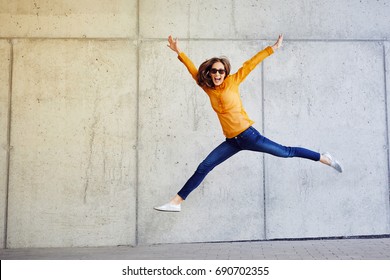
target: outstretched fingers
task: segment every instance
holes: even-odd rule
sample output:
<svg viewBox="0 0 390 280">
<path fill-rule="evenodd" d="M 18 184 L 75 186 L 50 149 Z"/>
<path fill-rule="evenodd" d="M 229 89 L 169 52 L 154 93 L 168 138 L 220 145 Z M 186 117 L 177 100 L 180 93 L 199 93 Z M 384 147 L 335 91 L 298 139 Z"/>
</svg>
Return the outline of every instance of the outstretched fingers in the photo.
<svg viewBox="0 0 390 280">
<path fill-rule="evenodd" d="M 169 44 L 167 46 L 174 51 L 178 53 L 180 53 L 180 50 L 178 46 L 178 39 L 173 39 L 173 38 L 170 34 L 168 38 L 168 42 Z"/>
<path fill-rule="evenodd" d="M 283 38 L 283 34 L 280 34 L 278 37 L 277 41 L 275 43 L 272 47 L 274 51 L 278 49 L 282 46 Z"/>
<path fill-rule="evenodd" d="M 278 38 L 277 43 L 278 47 L 281 47 L 282 46 L 283 38 L 283 34 L 280 34 Z"/>
</svg>

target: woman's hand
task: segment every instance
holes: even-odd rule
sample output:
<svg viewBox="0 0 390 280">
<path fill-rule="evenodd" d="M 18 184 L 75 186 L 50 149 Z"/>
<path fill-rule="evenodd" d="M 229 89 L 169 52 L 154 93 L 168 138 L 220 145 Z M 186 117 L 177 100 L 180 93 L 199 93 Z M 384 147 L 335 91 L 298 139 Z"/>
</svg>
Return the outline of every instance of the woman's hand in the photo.
<svg viewBox="0 0 390 280">
<path fill-rule="evenodd" d="M 169 44 L 167 46 L 178 54 L 180 54 L 181 51 L 178 45 L 178 39 L 173 39 L 171 35 L 168 38 L 168 42 Z"/>
<path fill-rule="evenodd" d="M 283 34 L 280 34 L 277 41 L 276 42 L 272 47 L 273 51 L 277 50 L 278 49 L 282 46 L 283 38 Z"/>
</svg>

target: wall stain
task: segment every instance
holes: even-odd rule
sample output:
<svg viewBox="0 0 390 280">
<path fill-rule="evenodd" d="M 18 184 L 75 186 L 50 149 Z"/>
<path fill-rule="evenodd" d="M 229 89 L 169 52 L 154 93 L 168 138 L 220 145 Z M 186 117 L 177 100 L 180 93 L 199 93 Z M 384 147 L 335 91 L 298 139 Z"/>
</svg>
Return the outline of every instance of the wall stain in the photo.
<svg viewBox="0 0 390 280">
<path fill-rule="evenodd" d="M 199 126 L 199 117 L 198 106 L 196 93 L 193 93 L 191 97 L 191 104 L 189 109 L 191 109 L 193 114 L 193 130 L 196 131 L 198 130 Z"/>
<path fill-rule="evenodd" d="M 97 116 L 99 100 L 100 99 L 96 98 L 94 103 L 93 122 L 91 126 L 91 129 L 89 143 L 88 148 L 89 146 L 88 154 L 88 158 L 87 162 L 88 162 L 86 170 L 86 180 L 84 186 L 84 196 L 83 200 L 85 205 L 87 202 L 87 197 L 90 181 L 90 179 L 92 171 L 92 163 L 93 147 L 95 142 L 96 132 L 96 128 L 98 124 L 99 120 L 99 117 Z"/>
</svg>

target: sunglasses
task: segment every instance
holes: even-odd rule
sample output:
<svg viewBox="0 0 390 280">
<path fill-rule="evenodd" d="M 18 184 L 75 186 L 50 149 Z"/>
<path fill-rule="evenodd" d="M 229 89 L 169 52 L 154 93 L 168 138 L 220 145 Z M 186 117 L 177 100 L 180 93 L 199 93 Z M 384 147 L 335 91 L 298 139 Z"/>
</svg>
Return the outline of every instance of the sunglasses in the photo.
<svg viewBox="0 0 390 280">
<path fill-rule="evenodd" d="M 222 75 L 225 74 L 226 70 L 225 72 L 225 69 L 220 69 L 212 68 L 210 71 L 211 74 L 216 74 L 217 72 Z"/>
</svg>

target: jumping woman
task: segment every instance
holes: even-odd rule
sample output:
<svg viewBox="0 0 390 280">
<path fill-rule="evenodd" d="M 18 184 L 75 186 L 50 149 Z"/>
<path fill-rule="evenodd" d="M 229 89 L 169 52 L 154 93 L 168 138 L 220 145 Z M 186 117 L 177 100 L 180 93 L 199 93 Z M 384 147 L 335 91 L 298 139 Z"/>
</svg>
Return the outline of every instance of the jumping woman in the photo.
<svg viewBox="0 0 390 280">
<path fill-rule="evenodd" d="M 248 116 L 242 104 L 239 91 L 239 86 L 253 69 L 261 62 L 282 46 L 283 35 L 279 35 L 278 39 L 274 45 L 265 48 L 243 64 L 241 68 L 234 74 L 230 74 L 231 67 L 229 62 L 225 57 L 217 58 L 212 58 L 202 63 L 198 70 L 194 65 L 190 59 L 180 50 L 177 39 L 173 40 L 172 35 L 168 37 L 168 47 L 178 54 L 178 58 L 187 68 L 189 72 L 200 87 L 206 92 L 210 99 L 211 105 L 218 117 L 224 133 L 226 140 L 214 149 L 200 164 L 193 175 L 191 176 L 183 187 L 168 203 L 158 207 L 154 207 L 154 210 L 170 212 L 180 212 L 182 203 L 193 190 L 198 187 L 209 172 L 214 168 L 235 154 L 243 150 L 247 150 L 266 153 L 282 158 L 297 157 L 317 161 L 332 167 L 341 173 L 342 169 L 341 164 L 328 153 L 321 154 L 304 148 L 283 146 L 268 139 L 259 133 L 252 125 L 254 123 Z"/>
</svg>

